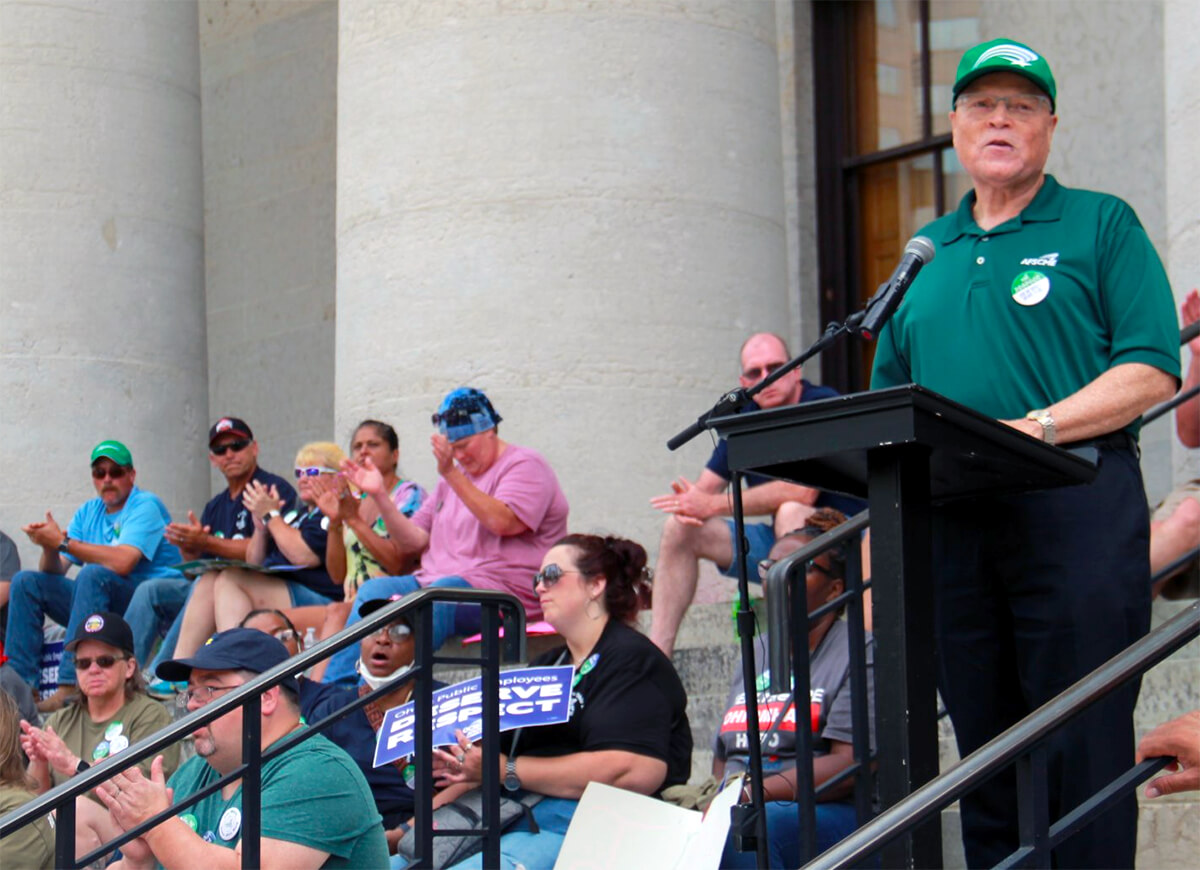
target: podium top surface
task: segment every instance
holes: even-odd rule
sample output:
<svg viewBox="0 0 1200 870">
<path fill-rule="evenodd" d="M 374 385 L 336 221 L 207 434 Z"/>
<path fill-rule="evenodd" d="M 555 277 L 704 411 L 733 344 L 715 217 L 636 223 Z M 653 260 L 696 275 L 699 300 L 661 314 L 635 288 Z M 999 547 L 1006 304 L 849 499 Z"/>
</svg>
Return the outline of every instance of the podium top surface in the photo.
<svg viewBox="0 0 1200 870">
<path fill-rule="evenodd" d="M 714 418 L 709 424 L 728 442 L 729 469 L 754 473 L 865 498 L 867 494 L 868 456 L 881 450 L 929 456 L 931 498 L 936 501 L 987 494 L 1002 494 L 1088 483 L 1096 476 L 1095 463 L 1074 453 L 1044 443 L 923 387 L 912 384 L 773 409 Z"/>
</svg>

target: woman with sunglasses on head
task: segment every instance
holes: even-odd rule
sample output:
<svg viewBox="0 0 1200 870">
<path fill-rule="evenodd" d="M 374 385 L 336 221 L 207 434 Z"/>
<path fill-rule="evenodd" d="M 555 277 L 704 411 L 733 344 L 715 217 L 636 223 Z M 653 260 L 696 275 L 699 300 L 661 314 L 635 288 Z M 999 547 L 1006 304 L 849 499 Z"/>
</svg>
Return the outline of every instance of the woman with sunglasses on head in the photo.
<svg viewBox="0 0 1200 870">
<path fill-rule="evenodd" d="M 809 626 L 808 641 L 810 656 L 810 702 L 800 706 L 799 716 L 791 693 L 770 694 L 768 689 L 760 690 L 758 700 L 769 845 L 768 850 L 771 869 L 802 865 L 796 794 L 796 728 L 802 724 L 812 729 L 814 785 L 819 786 L 853 764 L 849 659 L 849 634 L 842 607 L 826 613 Z M 727 709 L 714 741 L 713 775 L 725 783 L 748 770 L 745 695 L 740 667 L 732 682 Z M 834 845 L 857 827 L 851 777 L 816 799 L 817 853 Z M 806 566 L 807 612 L 812 612 L 845 592 L 845 545 L 841 545 L 810 560 Z M 820 508 L 807 518 L 805 527 L 780 537 L 758 569 L 764 581 L 771 565 L 844 522 L 846 516 L 830 508 Z M 729 838 L 721 862 L 722 868 L 753 868 L 757 865 L 755 852 L 737 852 Z M 866 639 L 868 717 L 873 745 L 873 640 L 868 632 Z M 767 634 L 756 637 L 759 685 L 767 686 L 770 678 Z M 749 801 L 748 783 L 741 800 Z"/>
<path fill-rule="evenodd" d="M 499 775 L 506 793 L 523 790 L 544 796 L 531 810 L 541 832 L 531 833 L 524 819 L 501 838 L 502 867 L 552 868 L 580 796 L 589 783 L 598 782 L 647 795 L 657 795 L 665 788 L 687 782 L 691 768 L 692 736 L 686 713 L 687 695 L 670 660 L 631 624 L 640 607 L 648 606 L 650 587 L 644 548 L 624 538 L 574 534 L 562 538 L 545 556 L 533 584 L 546 618 L 567 642 L 532 661 L 531 666 L 571 664 L 575 669 L 569 720 L 564 724 L 527 728 L 502 734 Z M 442 784 L 481 784 L 482 748 L 459 734 L 459 746 L 452 751 L 436 751 L 435 772 Z M 455 867 L 480 868 L 483 855 L 476 855 Z"/>
<path fill-rule="evenodd" d="M 66 648 L 74 652 L 80 697 L 49 717 L 41 729 L 22 721 L 21 745 L 30 760 L 29 770 L 39 794 L 170 724 L 172 718 L 165 707 L 147 696 L 135 655 L 132 631 L 118 613 L 104 612 L 87 615 Z M 121 832 L 109 818 L 107 809 L 89 795 L 76 799 L 76 854 L 81 856 Z M 169 776 L 179 764 L 179 747 L 175 744 L 163 751 L 164 774 Z M 146 776 L 150 775 L 150 757 L 138 765 Z"/>
<path fill-rule="evenodd" d="M 246 615 L 255 608 L 285 609 L 342 600 L 343 588 L 332 580 L 324 565 L 329 522 L 316 504 L 319 489 L 313 483 L 319 478 L 334 478 L 345 455 L 339 446 L 330 442 L 311 442 L 298 451 L 295 463 L 297 509 L 282 513 L 283 502 L 276 488 L 252 480 L 246 485 L 242 500 L 253 520 L 253 531 L 247 551 L 246 562 L 277 570 L 269 572 L 240 568 L 225 569 L 214 578 L 211 604 L 194 597 L 186 608 L 175 657 L 190 657 L 212 633 L 235 628 Z"/>
</svg>

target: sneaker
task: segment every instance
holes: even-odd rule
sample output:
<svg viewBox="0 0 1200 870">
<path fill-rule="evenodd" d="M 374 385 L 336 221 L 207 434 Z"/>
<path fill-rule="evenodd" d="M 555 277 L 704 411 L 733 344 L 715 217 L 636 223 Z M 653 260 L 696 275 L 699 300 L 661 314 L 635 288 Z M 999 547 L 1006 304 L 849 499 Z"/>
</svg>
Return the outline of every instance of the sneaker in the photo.
<svg viewBox="0 0 1200 870">
<path fill-rule="evenodd" d="M 77 697 L 79 693 L 77 687 L 73 685 L 60 685 L 52 694 L 37 702 L 36 707 L 40 713 L 52 713 L 58 711 L 69 702 Z"/>
<path fill-rule="evenodd" d="M 147 692 L 152 697 L 161 700 L 171 700 L 186 689 L 187 684 L 182 682 L 173 682 L 160 679 L 155 679 L 148 687 Z"/>
</svg>

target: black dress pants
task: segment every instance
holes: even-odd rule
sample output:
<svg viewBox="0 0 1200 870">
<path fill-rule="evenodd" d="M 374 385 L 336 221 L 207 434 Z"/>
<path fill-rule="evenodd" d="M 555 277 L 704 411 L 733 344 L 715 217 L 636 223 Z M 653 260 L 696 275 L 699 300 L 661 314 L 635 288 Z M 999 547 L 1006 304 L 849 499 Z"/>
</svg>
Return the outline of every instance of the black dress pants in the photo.
<svg viewBox="0 0 1200 870">
<path fill-rule="evenodd" d="M 955 502 L 933 512 L 933 569 L 935 577 L 935 622 L 940 688 L 952 720 L 962 756 L 972 752 L 1146 634 L 1150 622 L 1149 517 L 1137 455 L 1131 447 L 1100 447 L 1099 474 L 1091 484 L 1016 496 Z M 1070 722 L 1047 743 L 1051 824 L 1133 765 L 1134 751 L 1133 711 L 1140 683 L 1131 683 Z M 991 867 L 1018 847 L 1016 772 L 1009 767 L 960 803 L 967 862 L 970 867 Z M 1136 849 L 1137 801 L 1134 793 L 1054 851 L 1054 865 L 1065 868 L 1133 868 Z"/>
</svg>

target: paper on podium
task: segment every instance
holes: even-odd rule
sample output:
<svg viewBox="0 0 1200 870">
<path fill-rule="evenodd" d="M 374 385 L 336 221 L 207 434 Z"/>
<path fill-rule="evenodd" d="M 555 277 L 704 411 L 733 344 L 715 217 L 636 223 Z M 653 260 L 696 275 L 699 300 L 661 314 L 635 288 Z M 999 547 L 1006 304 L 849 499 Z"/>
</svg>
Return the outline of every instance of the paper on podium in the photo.
<svg viewBox="0 0 1200 870">
<path fill-rule="evenodd" d="M 704 814 L 611 786 L 593 782 L 585 789 L 567 832 L 555 866 L 556 870 L 717 870 L 730 824 L 730 811 L 741 791 L 741 778 L 737 778 L 716 796 Z"/>
</svg>

